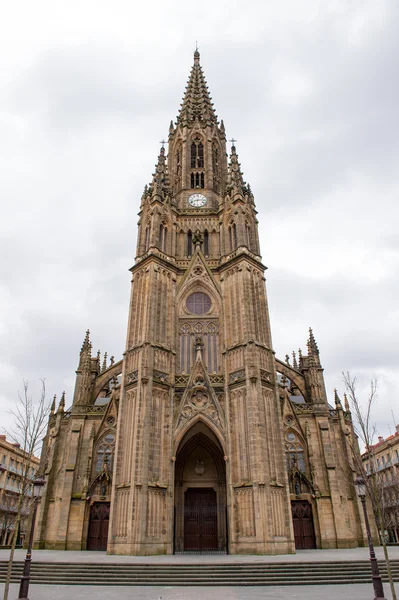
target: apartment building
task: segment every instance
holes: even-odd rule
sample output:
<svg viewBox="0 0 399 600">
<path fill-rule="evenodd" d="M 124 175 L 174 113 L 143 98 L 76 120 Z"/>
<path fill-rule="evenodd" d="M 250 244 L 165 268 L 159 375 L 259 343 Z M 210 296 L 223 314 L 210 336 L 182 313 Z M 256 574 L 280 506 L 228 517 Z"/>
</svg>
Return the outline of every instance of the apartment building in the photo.
<svg viewBox="0 0 399 600">
<path fill-rule="evenodd" d="M 39 459 L 33 456 L 27 464 L 28 457 L 27 453 L 21 448 L 19 444 L 8 441 L 5 435 L 0 435 L 0 546 L 10 545 L 15 531 L 17 510 L 20 492 L 23 487 L 24 474 L 27 473 L 27 478 L 32 479 L 39 465 Z M 25 536 L 26 519 L 29 513 L 30 505 L 32 494 L 31 486 L 29 484 L 26 490 L 21 514 L 22 516 L 19 531 L 19 538 L 18 542 L 22 542 Z"/>
<path fill-rule="evenodd" d="M 375 474 L 378 478 L 378 487 L 381 488 L 381 504 L 383 509 L 385 525 L 384 532 L 387 541 L 391 543 L 399 543 L 399 425 L 396 425 L 396 429 L 395 433 L 385 438 L 379 435 L 377 443 L 370 447 L 370 451 L 363 454 L 362 459 L 368 476 Z"/>
</svg>

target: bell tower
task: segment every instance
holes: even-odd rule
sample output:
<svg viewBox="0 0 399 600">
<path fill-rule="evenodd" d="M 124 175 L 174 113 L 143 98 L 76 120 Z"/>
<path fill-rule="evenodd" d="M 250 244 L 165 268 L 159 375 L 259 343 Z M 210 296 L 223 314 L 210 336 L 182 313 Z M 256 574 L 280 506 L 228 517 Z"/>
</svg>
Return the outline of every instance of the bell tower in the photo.
<svg viewBox="0 0 399 600">
<path fill-rule="evenodd" d="M 208 550 L 235 553 L 285 553 L 294 551 L 288 484 L 281 435 L 282 424 L 264 278 L 265 268 L 261 262 L 254 197 L 250 187 L 244 180 L 234 141 L 228 158 L 224 123 L 217 118 L 200 63 L 200 54 L 196 50 L 179 115 L 169 126 L 168 155 L 162 145 L 151 183 L 144 188 L 140 208 L 136 258 L 132 271 L 132 286 L 126 345 L 123 363 L 108 551 L 117 554 L 153 554 Z M 208 523 L 206 531 L 191 518 L 197 513 Z"/>
</svg>

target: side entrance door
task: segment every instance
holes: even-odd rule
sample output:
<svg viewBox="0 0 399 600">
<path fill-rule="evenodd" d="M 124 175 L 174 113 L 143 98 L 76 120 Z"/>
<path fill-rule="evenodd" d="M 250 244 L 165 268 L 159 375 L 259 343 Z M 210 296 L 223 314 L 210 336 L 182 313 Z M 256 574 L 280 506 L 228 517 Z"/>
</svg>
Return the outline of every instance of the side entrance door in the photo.
<svg viewBox="0 0 399 600">
<path fill-rule="evenodd" d="M 90 516 L 88 536 L 87 547 L 88 550 L 100 550 L 105 551 L 107 548 L 108 530 L 109 526 L 110 504 L 109 502 L 96 502 L 91 506 Z"/>
<path fill-rule="evenodd" d="M 218 550 L 218 542 L 217 503 L 216 492 L 211 488 L 189 488 L 185 494 L 184 517 L 184 550 L 202 552 Z"/>
<path fill-rule="evenodd" d="M 307 501 L 292 501 L 292 515 L 296 549 L 312 549 L 316 548 L 315 534 L 314 529 L 312 510 L 311 504 Z"/>
</svg>

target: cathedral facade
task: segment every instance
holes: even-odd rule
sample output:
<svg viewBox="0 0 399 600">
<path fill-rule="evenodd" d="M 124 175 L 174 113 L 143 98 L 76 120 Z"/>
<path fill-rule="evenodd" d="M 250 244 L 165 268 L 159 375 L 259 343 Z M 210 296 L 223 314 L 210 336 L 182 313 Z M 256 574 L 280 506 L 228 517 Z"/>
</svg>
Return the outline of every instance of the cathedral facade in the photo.
<svg viewBox="0 0 399 600">
<path fill-rule="evenodd" d="M 126 346 L 121 360 L 93 355 L 88 331 L 80 352 L 73 403 L 67 411 L 64 394 L 58 406 L 54 402 L 40 464 L 47 481 L 40 507 L 35 539 L 38 547 L 62 549 L 101 549 L 116 554 L 146 555 L 190 552 L 266 554 L 293 553 L 296 548 L 349 548 L 363 542 L 358 503 L 351 484 L 353 477 L 349 438 L 354 435 L 349 407 L 335 397 L 335 408 L 328 404 L 318 346 L 310 329 L 306 352 L 281 361 L 275 357 L 272 344 L 263 265 L 261 260 L 254 195 L 243 178 L 234 143 L 228 157 L 223 121 L 217 119 L 196 50 L 184 98 L 176 122 L 169 125 L 168 156 L 162 146 L 151 184 L 145 187 L 140 206 L 136 258 L 133 268 Z"/>
</svg>

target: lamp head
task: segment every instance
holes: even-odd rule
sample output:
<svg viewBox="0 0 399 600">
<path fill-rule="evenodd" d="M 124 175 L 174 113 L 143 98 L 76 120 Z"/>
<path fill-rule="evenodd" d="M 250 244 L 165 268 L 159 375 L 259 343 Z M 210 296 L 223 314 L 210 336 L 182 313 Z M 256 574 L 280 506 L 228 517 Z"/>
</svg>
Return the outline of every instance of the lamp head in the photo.
<svg viewBox="0 0 399 600">
<path fill-rule="evenodd" d="M 354 482 L 355 489 L 357 494 L 360 498 L 365 497 L 366 493 L 366 487 L 364 478 L 361 476 L 357 476 Z"/>
<path fill-rule="evenodd" d="M 35 499 L 40 497 L 42 496 L 43 486 L 45 485 L 45 481 L 44 478 L 38 477 L 33 480 L 33 495 Z"/>
</svg>

